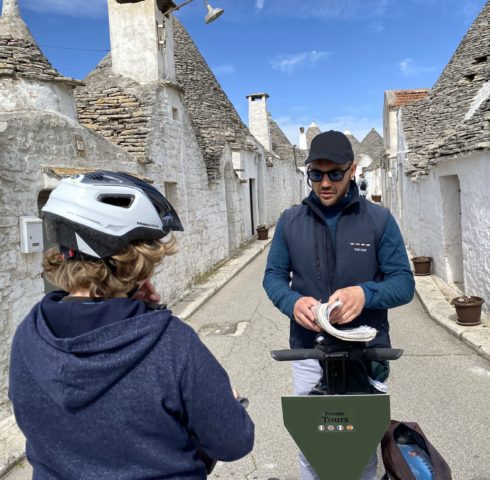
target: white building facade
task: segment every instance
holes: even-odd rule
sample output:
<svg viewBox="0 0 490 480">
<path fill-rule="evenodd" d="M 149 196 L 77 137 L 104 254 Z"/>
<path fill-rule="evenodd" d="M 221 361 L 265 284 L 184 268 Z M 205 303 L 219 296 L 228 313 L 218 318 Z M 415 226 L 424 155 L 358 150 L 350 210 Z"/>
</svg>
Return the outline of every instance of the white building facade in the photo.
<svg viewBox="0 0 490 480">
<path fill-rule="evenodd" d="M 433 273 L 467 294 L 483 297 L 486 301 L 483 308 L 487 309 L 490 298 L 490 261 L 488 257 L 490 246 L 490 31 L 490 3 L 487 3 L 467 33 L 433 88 L 429 90 L 387 92 L 385 96 L 385 116 L 386 156 L 389 161 L 388 194 L 391 199 L 391 209 L 403 229 L 405 239 L 414 254 L 433 257 Z"/>
</svg>

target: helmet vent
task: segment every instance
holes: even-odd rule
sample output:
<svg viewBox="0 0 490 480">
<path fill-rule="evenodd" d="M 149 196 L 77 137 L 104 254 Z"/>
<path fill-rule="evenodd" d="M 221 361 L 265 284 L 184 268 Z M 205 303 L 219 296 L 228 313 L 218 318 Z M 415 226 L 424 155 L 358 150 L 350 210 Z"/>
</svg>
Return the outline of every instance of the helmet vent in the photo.
<svg viewBox="0 0 490 480">
<path fill-rule="evenodd" d="M 116 195 L 112 194 L 110 195 L 101 195 L 97 198 L 100 202 L 118 207 L 125 208 L 129 208 L 134 200 L 134 195 Z"/>
</svg>

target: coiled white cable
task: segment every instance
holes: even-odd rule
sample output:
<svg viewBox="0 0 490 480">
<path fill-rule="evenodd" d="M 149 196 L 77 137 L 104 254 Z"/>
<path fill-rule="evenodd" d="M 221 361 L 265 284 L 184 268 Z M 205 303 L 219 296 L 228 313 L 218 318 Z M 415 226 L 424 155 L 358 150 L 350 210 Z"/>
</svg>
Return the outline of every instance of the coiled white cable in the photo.
<svg viewBox="0 0 490 480">
<path fill-rule="evenodd" d="M 329 318 L 330 314 L 334 309 L 343 305 L 341 301 L 336 301 L 330 305 L 326 304 L 318 303 L 314 308 L 316 311 L 317 320 L 316 321 L 319 326 L 325 331 L 331 335 L 344 341 L 359 342 L 367 342 L 373 340 L 377 333 L 376 329 L 365 325 L 350 329 L 341 330 L 334 327 L 330 322 Z"/>
</svg>

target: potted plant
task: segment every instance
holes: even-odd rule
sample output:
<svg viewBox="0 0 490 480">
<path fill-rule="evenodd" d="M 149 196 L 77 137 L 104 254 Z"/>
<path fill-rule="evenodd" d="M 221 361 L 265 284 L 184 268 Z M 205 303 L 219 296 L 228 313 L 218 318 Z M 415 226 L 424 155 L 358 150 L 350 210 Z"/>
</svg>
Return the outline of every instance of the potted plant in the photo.
<svg viewBox="0 0 490 480">
<path fill-rule="evenodd" d="M 432 259 L 431 257 L 423 256 L 416 256 L 411 259 L 414 266 L 415 274 L 420 276 L 429 275 L 431 274 L 431 265 Z"/>
<path fill-rule="evenodd" d="M 268 238 L 268 234 L 269 228 L 268 226 L 264 224 L 259 224 L 256 229 L 258 238 L 260 240 L 267 240 Z"/>
<path fill-rule="evenodd" d="M 373 194 L 372 193 L 371 198 L 373 202 L 377 202 L 377 203 L 381 202 L 381 195 L 377 194 Z"/>
<path fill-rule="evenodd" d="M 451 304 L 455 307 L 457 316 L 457 324 L 465 326 L 471 326 L 481 324 L 481 312 L 484 301 L 481 297 L 463 295 L 465 296 L 456 297 L 451 300 Z"/>
</svg>

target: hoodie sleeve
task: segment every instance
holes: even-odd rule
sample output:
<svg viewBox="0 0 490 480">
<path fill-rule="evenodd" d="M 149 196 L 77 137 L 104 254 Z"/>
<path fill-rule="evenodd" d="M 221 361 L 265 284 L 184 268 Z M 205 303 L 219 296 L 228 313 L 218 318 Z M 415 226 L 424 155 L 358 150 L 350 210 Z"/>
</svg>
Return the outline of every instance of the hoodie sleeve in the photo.
<svg viewBox="0 0 490 480">
<path fill-rule="evenodd" d="M 228 375 L 219 363 L 194 332 L 192 331 L 187 359 L 181 379 L 181 390 L 188 421 L 187 427 L 197 438 L 204 451 L 213 459 L 224 461 L 231 461 L 236 460 L 246 455 L 252 450 L 254 441 L 254 425 L 244 408 L 234 397 Z"/>
</svg>

